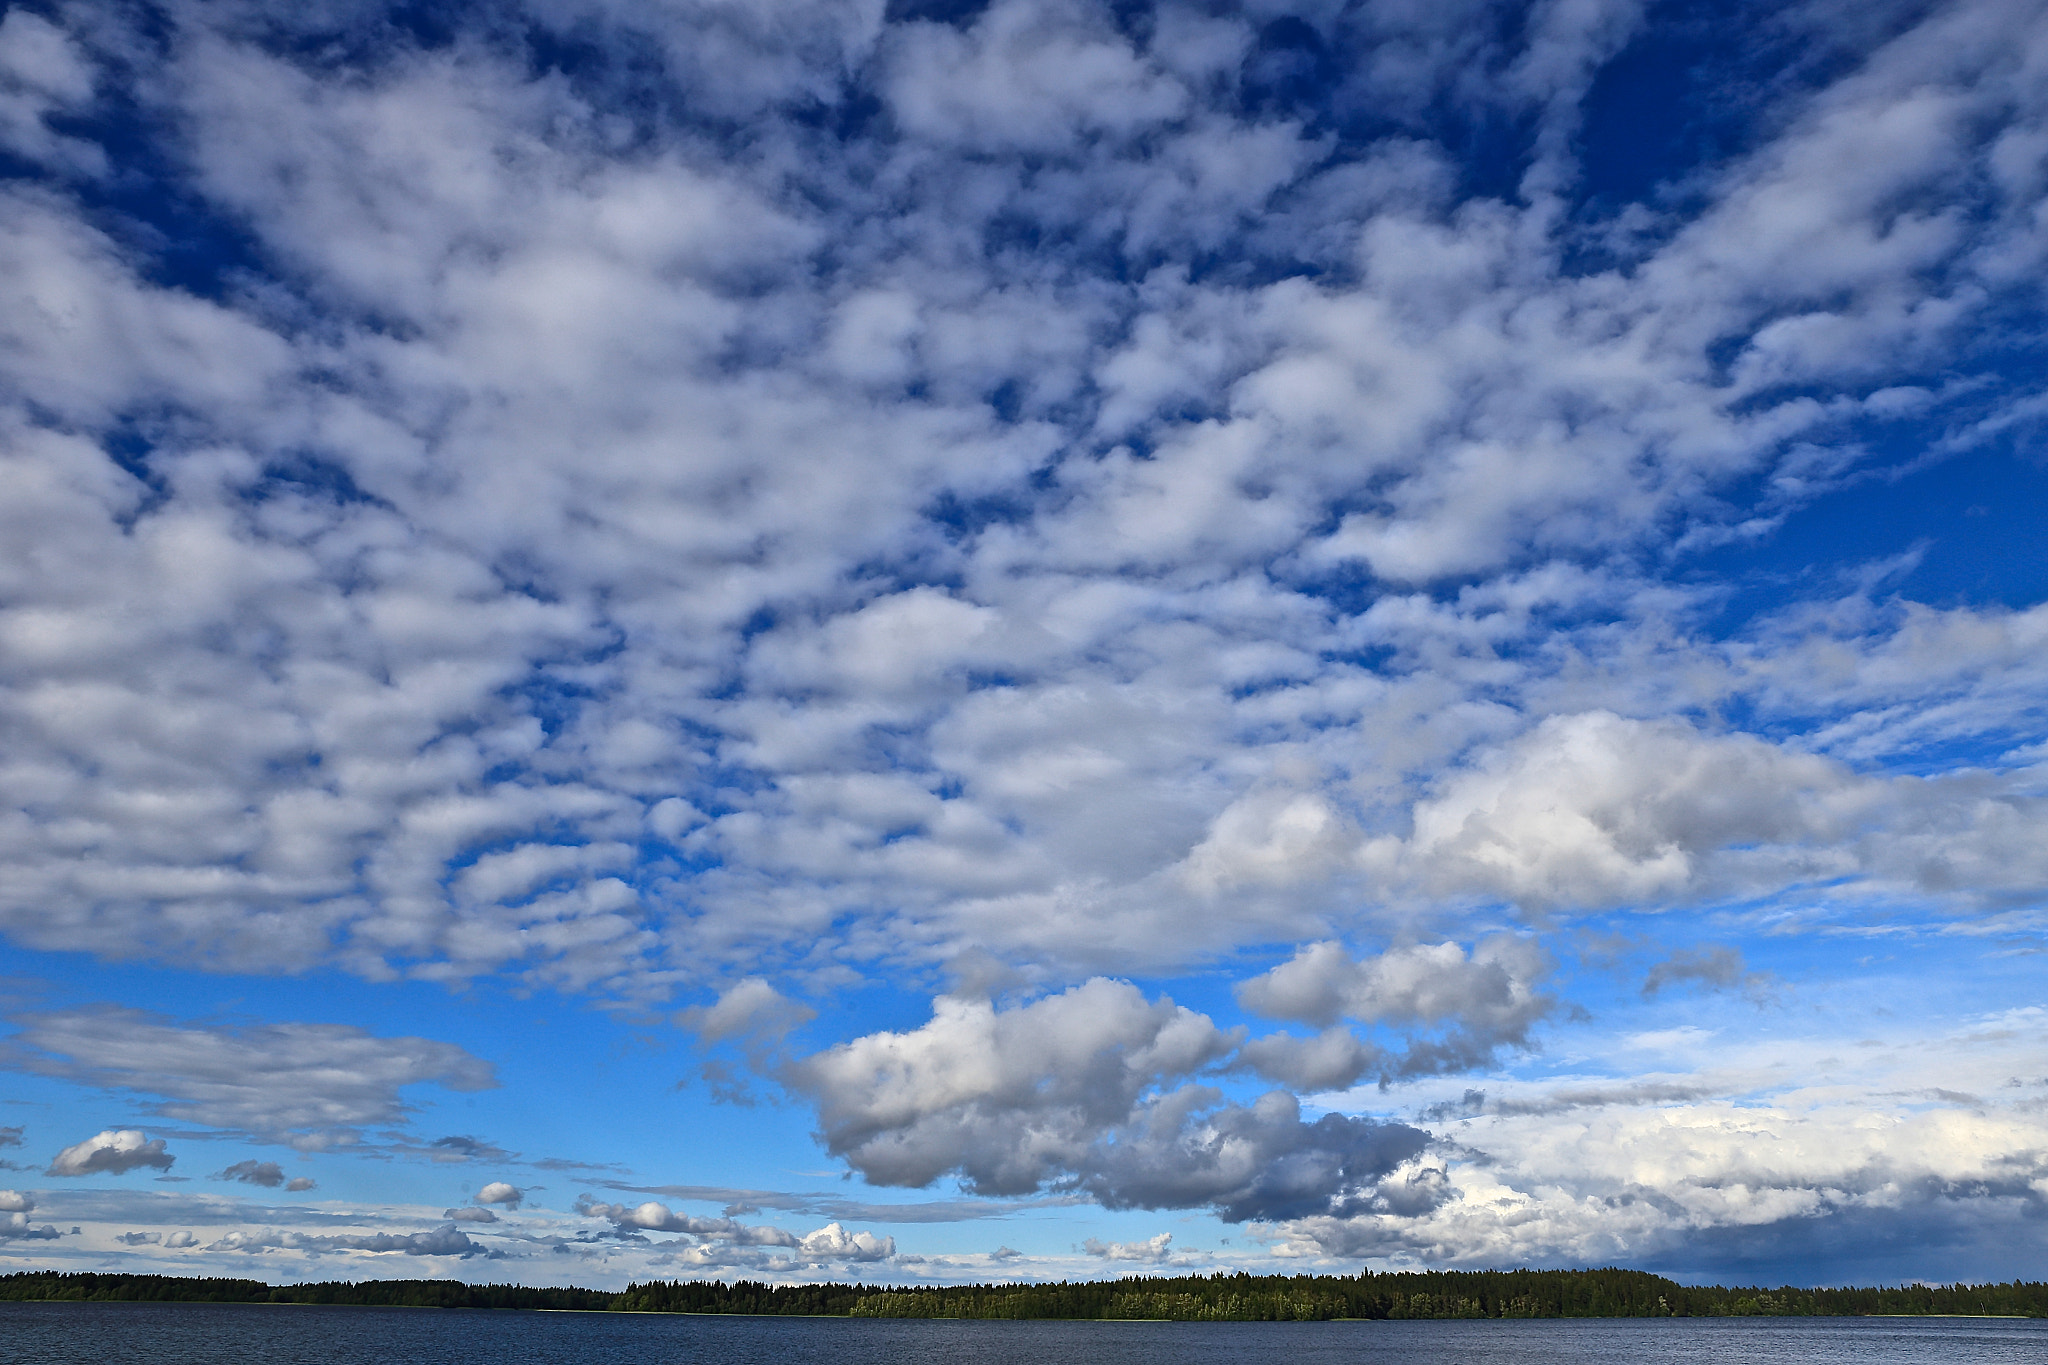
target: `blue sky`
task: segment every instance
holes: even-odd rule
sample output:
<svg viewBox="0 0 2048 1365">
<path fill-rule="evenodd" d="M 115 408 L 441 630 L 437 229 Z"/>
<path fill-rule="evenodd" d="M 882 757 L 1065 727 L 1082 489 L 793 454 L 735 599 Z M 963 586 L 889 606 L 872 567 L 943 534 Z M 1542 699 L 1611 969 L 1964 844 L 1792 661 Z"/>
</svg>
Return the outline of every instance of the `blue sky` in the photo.
<svg viewBox="0 0 2048 1365">
<path fill-rule="evenodd" d="M 0 19 L 0 1077 L 0 1264 L 306 1279 L 428 1275 L 606 1286 L 659 1276 L 955 1281 L 1177 1271 L 1622 1264 L 1725 1283 L 2036 1277 L 2048 1242 L 2047 921 L 2048 592 L 2041 279 L 2048 256 L 2048 17 L 2039 3 L 912 3 L 379 5 L 13 4 Z"/>
</svg>

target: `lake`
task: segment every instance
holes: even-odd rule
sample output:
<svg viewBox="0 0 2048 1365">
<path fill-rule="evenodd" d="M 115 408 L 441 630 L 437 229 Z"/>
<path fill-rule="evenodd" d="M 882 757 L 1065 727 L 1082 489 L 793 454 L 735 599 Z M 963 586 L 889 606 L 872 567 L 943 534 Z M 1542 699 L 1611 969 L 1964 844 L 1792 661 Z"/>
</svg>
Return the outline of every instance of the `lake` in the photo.
<svg viewBox="0 0 2048 1365">
<path fill-rule="evenodd" d="M 11 1365 L 96 1365 L 133 1359 L 153 1365 L 689 1365 L 1190 1365 L 1236 1365 L 1283 1356 L 1287 1365 L 1438 1365 L 1667 1365 L 1722 1361 L 1753 1365 L 1984 1365 L 1996 1362 L 2048 1363 L 2048 1320 L 1956 1319 L 1619 1319 L 1292 1323 L 969 1322 L 501 1312 L 245 1305 L 0 1303 L 0 1359 Z"/>
</svg>

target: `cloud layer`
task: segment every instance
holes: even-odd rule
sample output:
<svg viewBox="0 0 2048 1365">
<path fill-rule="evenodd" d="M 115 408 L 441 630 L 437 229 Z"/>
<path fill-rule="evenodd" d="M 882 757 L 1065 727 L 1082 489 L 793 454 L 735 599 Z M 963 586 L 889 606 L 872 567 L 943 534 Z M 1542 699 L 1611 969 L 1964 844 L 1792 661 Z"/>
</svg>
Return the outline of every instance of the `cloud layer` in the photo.
<svg viewBox="0 0 2048 1365">
<path fill-rule="evenodd" d="M 161 1097 L 153 1106 L 165 1116 L 313 1148 L 356 1139 L 360 1125 L 404 1123 L 409 1107 L 399 1093 L 404 1086 L 433 1081 L 462 1092 L 495 1086 L 493 1067 L 456 1046 L 416 1037 L 378 1038 L 355 1026 L 291 1024 L 216 1027 L 182 1025 L 137 1009 L 106 1006 L 20 1015 L 0 1061 L 18 1068 L 95 1086 Z"/>
</svg>

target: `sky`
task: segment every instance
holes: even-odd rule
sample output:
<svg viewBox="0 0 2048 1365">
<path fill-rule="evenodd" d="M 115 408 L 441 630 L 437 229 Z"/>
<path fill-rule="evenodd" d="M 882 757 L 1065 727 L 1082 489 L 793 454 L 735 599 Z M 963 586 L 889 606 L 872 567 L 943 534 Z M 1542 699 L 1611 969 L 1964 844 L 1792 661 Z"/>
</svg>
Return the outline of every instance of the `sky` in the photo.
<svg viewBox="0 0 2048 1365">
<path fill-rule="evenodd" d="M 1133 1274 L 1618 1265 L 1722 1284 L 2042 1279 L 2048 1254 L 2048 7 L 2036 0 L 1538 0 L 650 0 L 73 2 L 7 5 L 0 31 L 0 1265 L 309 1280 L 414 1277 L 615 1287 L 652 1278 L 954 1282 Z"/>
</svg>

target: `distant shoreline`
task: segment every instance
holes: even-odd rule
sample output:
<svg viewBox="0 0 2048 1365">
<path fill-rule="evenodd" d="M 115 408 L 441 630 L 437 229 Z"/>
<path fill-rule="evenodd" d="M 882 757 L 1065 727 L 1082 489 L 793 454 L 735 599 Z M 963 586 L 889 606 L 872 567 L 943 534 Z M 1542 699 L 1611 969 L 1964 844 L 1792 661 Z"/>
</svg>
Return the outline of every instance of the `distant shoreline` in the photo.
<svg viewBox="0 0 2048 1365">
<path fill-rule="evenodd" d="M 85 1272 L 18 1272 L 0 1277 L 0 1301 L 248 1304 L 712 1315 L 976 1320 L 1145 1321 L 1327 1321 L 1735 1317 L 2048 1318 L 2048 1284 L 2033 1282 L 1831 1288 L 1688 1286 L 1643 1271 L 1604 1269 L 1360 1273 L 1353 1276 L 1259 1276 L 1232 1274 L 1019 1284 L 892 1286 L 834 1283 L 775 1285 L 754 1281 L 654 1281 L 618 1291 L 423 1280 L 331 1281 L 280 1286 L 249 1279 Z"/>
</svg>

